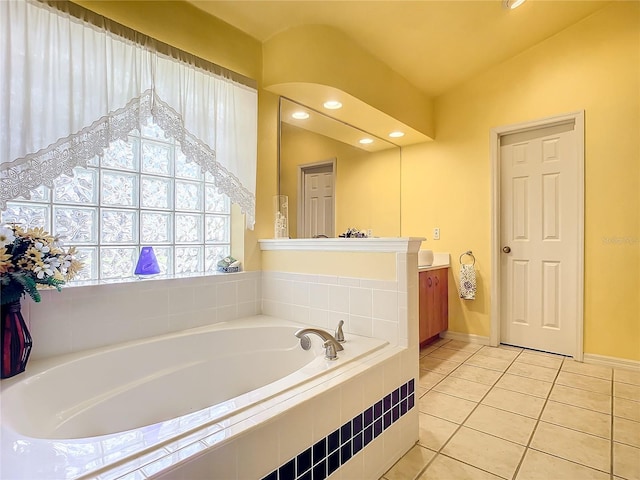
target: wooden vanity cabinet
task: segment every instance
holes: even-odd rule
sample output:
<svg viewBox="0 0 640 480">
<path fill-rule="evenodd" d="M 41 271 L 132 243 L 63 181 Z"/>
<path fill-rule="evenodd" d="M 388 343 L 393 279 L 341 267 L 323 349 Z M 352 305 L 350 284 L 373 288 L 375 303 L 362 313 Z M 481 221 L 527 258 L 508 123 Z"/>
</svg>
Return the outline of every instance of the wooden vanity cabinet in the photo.
<svg viewBox="0 0 640 480">
<path fill-rule="evenodd" d="M 448 268 L 443 268 L 419 272 L 419 337 L 421 346 L 426 344 L 436 339 L 439 333 L 448 329 Z"/>
</svg>

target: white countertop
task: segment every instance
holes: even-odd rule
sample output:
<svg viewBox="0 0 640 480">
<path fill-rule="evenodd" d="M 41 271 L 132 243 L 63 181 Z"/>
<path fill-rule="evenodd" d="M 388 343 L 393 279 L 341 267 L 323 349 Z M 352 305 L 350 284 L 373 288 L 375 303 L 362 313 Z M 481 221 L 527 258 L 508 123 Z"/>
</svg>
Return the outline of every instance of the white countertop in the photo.
<svg viewBox="0 0 640 480">
<path fill-rule="evenodd" d="M 434 252 L 434 260 L 432 264 L 427 266 L 422 266 L 418 265 L 418 272 L 428 271 L 443 268 L 450 268 L 450 254 L 443 252 Z"/>
</svg>

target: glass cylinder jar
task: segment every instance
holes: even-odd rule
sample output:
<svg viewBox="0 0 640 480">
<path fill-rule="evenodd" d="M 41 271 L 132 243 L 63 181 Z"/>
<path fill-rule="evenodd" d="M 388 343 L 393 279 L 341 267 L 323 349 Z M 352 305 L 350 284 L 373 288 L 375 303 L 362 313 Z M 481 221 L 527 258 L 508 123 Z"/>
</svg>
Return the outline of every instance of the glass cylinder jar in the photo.
<svg viewBox="0 0 640 480">
<path fill-rule="evenodd" d="M 275 195 L 273 198 L 274 220 L 274 238 L 289 238 L 288 206 L 288 195 Z"/>
</svg>

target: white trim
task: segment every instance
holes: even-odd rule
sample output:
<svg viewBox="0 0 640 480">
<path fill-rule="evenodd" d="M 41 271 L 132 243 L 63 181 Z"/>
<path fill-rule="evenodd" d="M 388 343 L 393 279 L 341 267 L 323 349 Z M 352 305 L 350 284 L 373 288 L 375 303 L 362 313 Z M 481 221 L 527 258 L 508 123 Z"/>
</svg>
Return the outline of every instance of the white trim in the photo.
<svg viewBox="0 0 640 480">
<path fill-rule="evenodd" d="M 448 331 L 440 333 L 440 338 L 442 338 L 460 341 L 468 343 L 486 345 L 490 345 L 490 339 L 489 337 L 472 334 L 456 332 Z"/>
<path fill-rule="evenodd" d="M 607 366 L 607 367 L 628 369 L 638 371 L 640 371 L 640 361 L 606 356 L 595 354 L 584 353 L 583 358 L 584 363 Z"/>
<path fill-rule="evenodd" d="M 293 251 L 346 251 L 369 252 L 386 252 L 417 253 L 421 243 L 426 238 L 418 237 L 407 237 L 403 238 L 331 238 L 327 239 L 323 238 L 315 239 L 265 239 L 259 240 L 260 247 L 262 251 L 284 250 Z"/>
<path fill-rule="evenodd" d="M 578 266 L 576 274 L 577 289 L 576 310 L 576 337 L 573 358 L 577 361 L 583 361 L 584 323 L 584 198 L 584 141 L 585 137 L 584 124 L 584 110 L 523 123 L 493 128 L 490 132 L 490 146 L 492 185 L 491 202 L 492 213 L 491 222 L 491 273 L 492 277 L 491 300 L 490 346 L 498 346 L 500 342 L 501 297 L 500 287 L 501 283 L 500 268 L 501 247 L 500 242 L 500 166 L 499 156 L 501 136 L 508 134 L 527 131 L 549 126 L 557 125 L 573 121 L 578 138 L 577 153 L 579 161 L 578 170 L 578 216 L 577 221 L 578 239 Z"/>
</svg>

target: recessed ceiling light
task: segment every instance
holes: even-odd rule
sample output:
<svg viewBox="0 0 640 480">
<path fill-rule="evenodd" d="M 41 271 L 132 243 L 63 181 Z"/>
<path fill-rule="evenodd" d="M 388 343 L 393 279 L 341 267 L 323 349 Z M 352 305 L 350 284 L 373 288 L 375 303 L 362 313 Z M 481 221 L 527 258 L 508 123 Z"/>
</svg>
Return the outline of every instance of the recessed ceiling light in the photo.
<svg viewBox="0 0 640 480">
<path fill-rule="evenodd" d="M 360 140 L 359 139 L 359 143 L 364 145 L 373 143 L 373 139 L 369 138 L 364 138 Z"/>
<path fill-rule="evenodd" d="M 292 118 L 300 120 L 308 119 L 309 118 L 309 114 L 306 112 L 302 111 L 298 111 L 291 114 Z"/>
<path fill-rule="evenodd" d="M 394 131 L 390 133 L 389 134 L 388 136 L 392 138 L 397 138 L 402 137 L 406 134 L 404 132 L 398 131 Z"/>
<path fill-rule="evenodd" d="M 504 0 L 503 4 L 505 8 L 510 9 L 515 9 L 524 3 L 527 0 Z"/>
<path fill-rule="evenodd" d="M 342 107 L 342 103 L 338 101 L 334 100 L 330 100 L 332 101 L 327 101 L 323 104 L 325 108 L 330 109 L 332 110 L 341 108 Z"/>
</svg>

